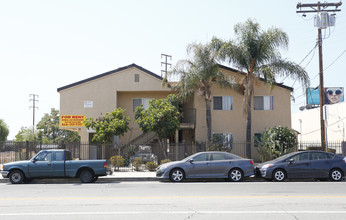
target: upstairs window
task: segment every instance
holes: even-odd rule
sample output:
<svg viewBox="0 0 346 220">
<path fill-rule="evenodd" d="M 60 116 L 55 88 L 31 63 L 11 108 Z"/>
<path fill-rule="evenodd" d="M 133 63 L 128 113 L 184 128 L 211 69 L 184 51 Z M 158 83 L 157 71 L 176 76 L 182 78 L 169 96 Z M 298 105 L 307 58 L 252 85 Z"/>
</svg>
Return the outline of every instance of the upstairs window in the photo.
<svg viewBox="0 0 346 220">
<path fill-rule="evenodd" d="M 272 96 L 254 96 L 254 110 L 274 110 L 274 105 L 273 100 L 274 102 L 274 97 Z"/>
<path fill-rule="evenodd" d="M 233 110 L 233 97 L 231 96 L 214 96 L 213 99 L 213 110 Z"/>
<path fill-rule="evenodd" d="M 135 74 L 134 77 L 135 77 L 134 80 L 135 82 L 139 82 L 139 74 Z"/>
</svg>

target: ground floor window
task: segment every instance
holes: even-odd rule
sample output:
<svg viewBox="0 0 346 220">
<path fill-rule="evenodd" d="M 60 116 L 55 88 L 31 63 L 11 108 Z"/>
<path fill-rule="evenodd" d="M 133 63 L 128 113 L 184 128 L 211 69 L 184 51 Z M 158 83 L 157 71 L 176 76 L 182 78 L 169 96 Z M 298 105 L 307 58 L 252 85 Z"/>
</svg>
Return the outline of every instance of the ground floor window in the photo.
<svg viewBox="0 0 346 220">
<path fill-rule="evenodd" d="M 233 135 L 230 133 L 214 133 L 213 136 L 214 141 L 220 146 L 222 146 L 224 148 L 232 148 L 233 144 Z"/>
<path fill-rule="evenodd" d="M 133 101 L 133 113 L 137 107 L 141 105 L 143 105 L 144 110 L 145 109 L 148 109 L 149 107 L 149 101 L 153 99 L 151 98 L 134 98 Z"/>
</svg>

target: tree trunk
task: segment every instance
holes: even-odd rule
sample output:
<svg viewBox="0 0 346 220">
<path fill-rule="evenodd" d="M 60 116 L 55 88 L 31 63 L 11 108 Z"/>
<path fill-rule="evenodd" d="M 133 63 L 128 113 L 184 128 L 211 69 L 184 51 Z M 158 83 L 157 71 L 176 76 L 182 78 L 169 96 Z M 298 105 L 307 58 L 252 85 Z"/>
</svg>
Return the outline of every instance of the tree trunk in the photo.
<svg viewBox="0 0 346 220">
<path fill-rule="evenodd" d="M 210 100 L 206 100 L 206 117 L 207 133 L 207 142 L 209 143 L 211 140 L 211 132 L 212 134 L 211 128 L 212 124 L 211 115 L 211 102 Z"/>
<path fill-rule="evenodd" d="M 251 119 L 251 115 L 252 111 L 251 110 L 251 98 L 250 98 L 248 103 L 249 109 L 247 114 L 246 127 L 246 157 L 250 159 L 251 157 L 251 130 L 252 126 Z"/>
<path fill-rule="evenodd" d="M 165 147 L 165 141 L 160 139 L 159 137 L 158 140 L 163 154 L 164 155 L 164 159 L 168 159 L 167 151 Z"/>
</svg>

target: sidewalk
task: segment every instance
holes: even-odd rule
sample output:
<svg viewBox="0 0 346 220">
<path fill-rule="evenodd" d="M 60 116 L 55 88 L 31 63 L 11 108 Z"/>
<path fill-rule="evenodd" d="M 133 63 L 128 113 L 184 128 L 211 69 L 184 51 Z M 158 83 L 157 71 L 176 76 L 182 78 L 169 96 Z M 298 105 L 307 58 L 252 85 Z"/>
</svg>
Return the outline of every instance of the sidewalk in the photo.
<svg viewBox="0 0 346 220">
<path fill-rule="evenodd" d="M 110 175 L 99 177 L 98 181 L 96 182 L 108 182 L 127 181 L 157 181 L 162 179 L 156 179 L 156 172 L 142 171 L 117 171 L 115 172 L 114 172 Z M 49 180 L 49 182 L 55 182 L 53 181 L 60 182 L 64 181 L 66 182 L 75 181 L 79 181 L 79 179 L 77 178 L 73 178 L 69 179 L 44 179 L 44 181 Z M 9 179 L 8 178 L 4 179 L 0 174 L 0 183 L 9 183 Z"/>
</svg>

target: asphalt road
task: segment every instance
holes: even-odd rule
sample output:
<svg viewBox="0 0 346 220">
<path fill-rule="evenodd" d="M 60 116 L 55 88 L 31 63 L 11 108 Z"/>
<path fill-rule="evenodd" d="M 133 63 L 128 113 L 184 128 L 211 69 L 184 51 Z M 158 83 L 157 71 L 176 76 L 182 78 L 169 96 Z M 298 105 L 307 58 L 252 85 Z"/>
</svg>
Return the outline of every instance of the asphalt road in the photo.
<svg viewBox="0 0 346 220">
<path fill-rule="evenodd" d="M 240 183 L 220 182 L 189 182 L 177 183 L 153 181 L 154 182 L 121 182 L 82 184 L 73 182 L 67 183 L 38 183 L 14 185 L 7 183 L 0 183 L 0 219 L 33 219 L 37 220 L 44 219 L 81 219 L 85 220 L 92 219 L 148 219 L 152 220 L 159 219 L 255 219 L 345 219 L 346 213 L 346 182 L 285 182 L 281 183 L 275 182 L 244 182 Z"/>
</svg>

